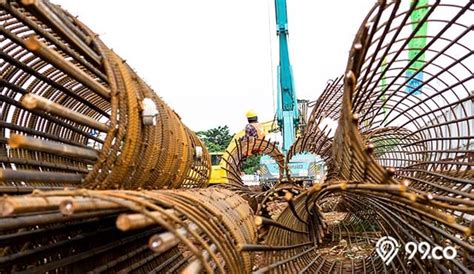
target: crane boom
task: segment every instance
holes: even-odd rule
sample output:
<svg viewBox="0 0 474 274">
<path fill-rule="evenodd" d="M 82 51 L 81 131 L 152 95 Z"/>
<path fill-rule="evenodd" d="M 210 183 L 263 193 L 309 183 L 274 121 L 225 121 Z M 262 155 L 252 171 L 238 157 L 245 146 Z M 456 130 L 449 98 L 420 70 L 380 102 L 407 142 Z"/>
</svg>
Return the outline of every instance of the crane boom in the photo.
<svg viewBox="0 0 474 274">
<path fill-rule="evenodd" d="M 287 154 L 295 139 L 300 120 L 300 115 L 294 85 L 292 67 L 290 62 L 288 40 L 288 21 L 286 0 L 274 0 L 277 32 L 279 43 L 279 64 L 277 68 L 277 104 L 276 115 L 279 128 L 283 139 L 282 150 L 283 154 Z M 316 180 L 320 180 L 324 172 L 324 166 L 319 163 L 321 159 L 310 153 L 303 152 L 293 155 L 288 161 L 288 168 L 285 170 L 294 182 L 310 183 L 311 184 Z M 271 185 L 280 181 L 280 167 L 276 161 L 266 154 L 260 158 L 261 170 L 260 179 L 263 185 Z M 303 121 L 305 117 L 301 117 Z"/>
<path fill-rule="evenodd" d="M 292 70 L 290 62 L 288 46 L 288 22 L 286 0 L 275 0 L 275 7 L 277 30 L 277 34 L 279 41 L 279 63 L 277 71 L 277 85 L 278 89 L 277 96 L 277 120 L 282 132 L 283 140 L 283 151 L 287 152 L 294 141 L 297 127 L 299 114 L 298 113 L 297 100 L 294 87 Z"/>
</svg>

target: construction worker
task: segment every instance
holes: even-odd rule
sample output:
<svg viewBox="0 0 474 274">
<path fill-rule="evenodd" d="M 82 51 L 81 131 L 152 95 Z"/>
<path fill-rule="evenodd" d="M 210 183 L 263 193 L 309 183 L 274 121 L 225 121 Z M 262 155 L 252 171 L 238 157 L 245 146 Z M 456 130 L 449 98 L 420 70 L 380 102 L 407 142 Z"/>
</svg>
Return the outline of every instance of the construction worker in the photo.
<svg viewBox="0 0 474 274">
<path fill-rule="evenodd" d="M 248 121 L 248 123 L 245 128 L 245 137 L 249 138 L 250 137 L 263 139 L 265 137 L 265 133 L 261 125 L 258 121 L 257 113 L 253 110 L 249 110 L 246 114 Z"/>
</svg>

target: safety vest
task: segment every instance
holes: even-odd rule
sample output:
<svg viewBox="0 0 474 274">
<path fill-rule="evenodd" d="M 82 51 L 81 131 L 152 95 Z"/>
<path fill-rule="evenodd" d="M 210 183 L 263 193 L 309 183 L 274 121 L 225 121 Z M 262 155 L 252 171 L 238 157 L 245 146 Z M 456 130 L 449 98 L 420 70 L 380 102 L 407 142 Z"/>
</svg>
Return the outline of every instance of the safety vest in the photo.
<svg viewBox="0 0 474 274">
<path fill-rule="evenodd" d="M 265 133 L 263 128 L 260 123 L 254 122 L 249 124 L 251 125 L 256 129 L 258 138 L 260 139 L 264 139 L 265 137 Z"/>
</svg>

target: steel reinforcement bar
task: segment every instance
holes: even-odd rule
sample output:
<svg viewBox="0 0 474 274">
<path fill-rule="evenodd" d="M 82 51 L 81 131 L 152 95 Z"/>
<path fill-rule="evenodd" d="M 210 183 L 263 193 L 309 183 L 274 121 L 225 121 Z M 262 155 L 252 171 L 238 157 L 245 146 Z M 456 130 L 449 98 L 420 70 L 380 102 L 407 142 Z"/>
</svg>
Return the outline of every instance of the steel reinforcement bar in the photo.
<svg viewBox="0 0 474 274">
<path fill-rule="evenodd" d="M 244 244 L 254 244 L 256 240 L 256 228 L 254 224 L 254 217 L 247 202 L 238 195 L 226 189 L 209 188 L 190 191 L 186 190 L 132 191 L 101 190 L 37 191 L 31 195 L 5 197 L 0 202 L 0 206 L 2 217 L 0 225 L 0 272 L 24 272 L 31 269 L 37 272 L 57 271 L 62 272 L 119 272 L 160 273 L 166 271 L 188 273 L 214 272 L 227 273 L 248 273 L 252 268 L 253 260 L 250 254 L 238 252 L 237 246 Z"/>
<path fill-rule="evenodd" d="M 147 85 L 142 81 L 124 61 L 103 44 L 97 35 L 60 7 L 43 0 L 33 1 L 0 1 L 0 164 L 0 192 L 27 192 L 33 189 L 60 189 L 64 187 L 82 187 L 102 189 L 150 189 L 206 186 L 210 171 L 210 160 L 206 149 L 198 138 L 180 121 L 180 117 Z"/>
<path fill-rule="evenodd" d="M 243 251 L 260 254 L 265 261 L 256 272 L 285 273 L 450 273 L 471 273 L 474 268 L 474 241 L 472 237 L 474 209 L 472 162 L 474 153 L 473 141 L 474 117 L 472 54 L 473 28 L 472 22 L 473 10 L 472 1 L 378 1 L 362 23 L 352 46 L 346 71 L 343 77 L 331 82 L 317 101 L 307 128 L 290 150 L 290 156 L 302 152 L 316 153 L 325 159 L 328 171 L 325 180 L 316 184 L 298 196 L 285 195 L 288 205 L 275 222 L 257 222 L 268 229 L 264 244 L 242 246 Z M 455 248 L 457 255 L 452 259 L 434 259 L 419 252 L 412 259 L 403 247 L 409 242 L 424 245 Z M 401 247 L 391 263 L 384 262 L 375 250 L 376 243 L 383 236 L 393 237 Z M 327 119 L 338 121 L 337 131 L 331 131 Z"/>
<path fill-rule="evenodd" d="M 283 171 L 286 161 L 273 144 L 265 140 L 241 139 L 228 159 L 229 190 L 216 188 L 189 191 L 71 190 L 34 193 L 28 196 L 4 197 L 0 203 L 3 259 L 7 271 L 27 271 L 29 266 L 48 271 L 79 264 L 90 271 L 210 272 L 341 273 L 471 273 L 474 268 L 473 215 L 473 144 L 474 116 L 472 87 L 474 80 L 472 71 L 473 1 L 378 1 L 364 20 L 352 45 L 345 74 L 328 85 L 316 104 L 305 131 L 292 147 L 286 160 L 296 153 L 307 152 L 318 154 L 327 162 L 326 178 L 304 190 L 301 186 L 278 184 L 268 191 L 255 191 L 243 185 L 240 178 L 241 164 L 251 154 L 273 155 Z M 44 187 L 83 186 L 93 188 L 145 188 L 199 186 L 209 169 L 207 156 L 198 139 L 179 123 L 179 118 L 157 98 L 147 94 L 151 90 L 114 54 L 109 50 L 82 24 L 55 6 L 42 1 L 3 1 L 0 15 L 2 42 L 2 118 L 1 157 L 5 157 L 1 177 L 8 179 L 1 188 L 13 191 Z M 409 243 L 455 248 L 457 254 L 451 259 L 429 260 L 420 251 L 411 259 L 402 247 L 391 263 L 384 262 L 374 249 L 381 236 L 391 236 L 402 246 Z M 285 209 L 273 219 L 266 215 L 269 203 L 283 194 Z M 337 121 L 337 131 L 331 127 L 331 121 Z M 113 234 L 117 229 L 132 234 Z M 254 225 L 260 226 L 258 238 Z M 96 255 L 100 264 L 93 264 Z"/>
</svg>

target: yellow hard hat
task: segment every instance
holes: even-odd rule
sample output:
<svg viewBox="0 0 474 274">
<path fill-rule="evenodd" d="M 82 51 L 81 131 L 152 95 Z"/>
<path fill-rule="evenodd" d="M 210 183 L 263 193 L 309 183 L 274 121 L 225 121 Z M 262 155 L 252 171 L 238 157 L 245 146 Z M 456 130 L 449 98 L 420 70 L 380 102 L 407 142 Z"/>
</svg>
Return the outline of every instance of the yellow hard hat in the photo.
<svg viewBox="0 0 474 274">
<path fill-rule="evenodd" d="M 257 113 L 253 110 L 249 110 L 248 112 L 247 110 L 246 117 L 249 118 L 257 117 Z"/>
</svg>

